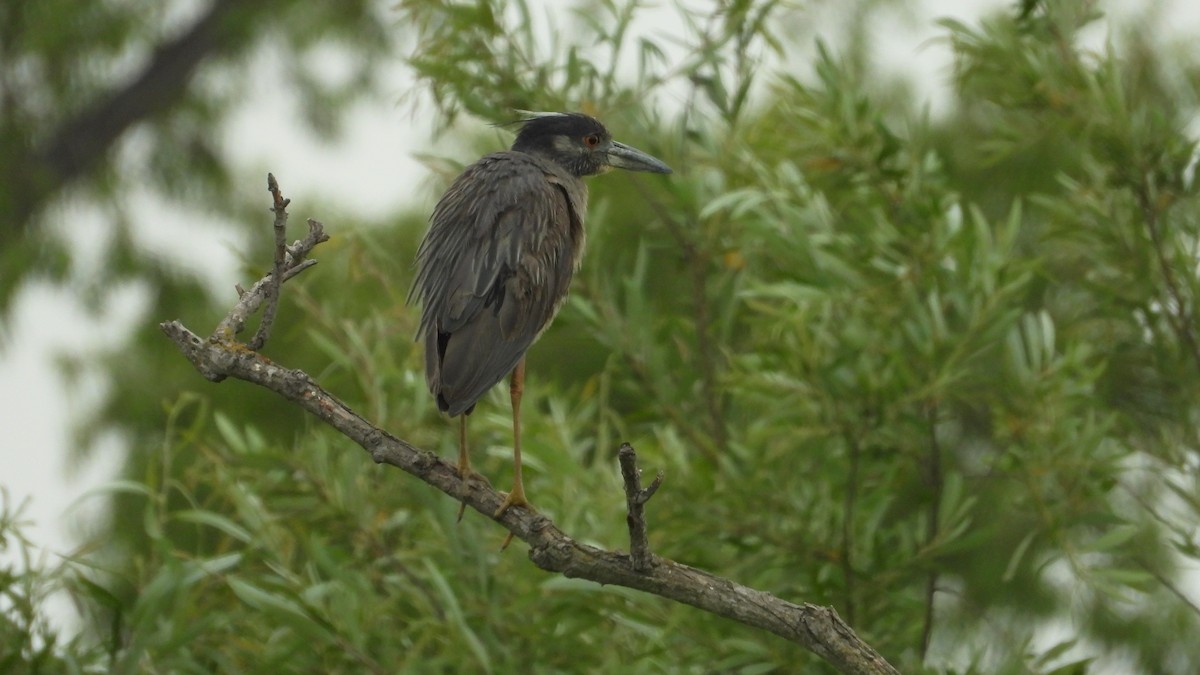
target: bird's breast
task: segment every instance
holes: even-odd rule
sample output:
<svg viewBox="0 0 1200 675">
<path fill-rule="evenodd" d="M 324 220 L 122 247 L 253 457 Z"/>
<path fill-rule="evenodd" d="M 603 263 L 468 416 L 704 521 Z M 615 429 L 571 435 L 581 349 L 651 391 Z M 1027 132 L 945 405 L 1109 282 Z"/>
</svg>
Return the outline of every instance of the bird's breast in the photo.
<svg viewBox="0 0 1200 675">
<path fill-rule="evenodd" d="M 547 180 L 558 187 L 566 198 L 568 220 L 567 237 L 570 245 L 572 270 L 578 270 L 586 247 L 586 230 L 584 225 L 588 206 L 588 191 L 586 183 L 578 177 L 557 173 L 547 174 Z"/>
</svg>

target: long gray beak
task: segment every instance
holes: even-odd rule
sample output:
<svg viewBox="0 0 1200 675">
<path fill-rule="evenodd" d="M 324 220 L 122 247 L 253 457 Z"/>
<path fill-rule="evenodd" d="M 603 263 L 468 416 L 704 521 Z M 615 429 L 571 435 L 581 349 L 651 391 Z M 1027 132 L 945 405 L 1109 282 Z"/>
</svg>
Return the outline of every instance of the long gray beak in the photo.
<svg viewBox="0 0 1200 675">
<path fill-rule="evenodd" d="M 634 171 L 650 172 L 667 174 L 672 173 L 672 169 L 660 160 L 640 150 L 618 142 L 612 141 L 607 152 L 608 164 L 614 167 Z"/>
</svg>

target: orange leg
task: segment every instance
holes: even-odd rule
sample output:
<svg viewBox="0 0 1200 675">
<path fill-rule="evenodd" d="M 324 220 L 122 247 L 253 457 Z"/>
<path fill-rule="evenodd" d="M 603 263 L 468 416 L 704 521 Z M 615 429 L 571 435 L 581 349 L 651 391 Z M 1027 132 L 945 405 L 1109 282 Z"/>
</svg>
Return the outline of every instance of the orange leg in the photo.
<svg viewBox="0 0 1200 675">
<path fill-rule="evenodd" d="M 465 479 L 472 473 L 467 444 L 467 415 L 463 413 L 460 417 L 459 442 L 459 451 L 458 469 L 460 476 Z"/>
<path fill-rule="evenodd" d="M 460 477 L 464 480 L 468 480 L 473 473 L 470 462 L 467 444 L 467 415 L 463 413 L 460 417 L 459 442 L 459 451 L 458 470 Z M 462 502 L 457 513 L 456 521 L 460 523 L 465 511 L 466 503 Z"/>
<path fill-rule="evenodd" d="M 523 486 L 521 462 L 521 447 L 520 406 L 524 385 L 525 361 L 522 357 L 512 372 L 510 382 L 510 395 L 512 406 L 514 438 L 513 448 L 515 477 L 513 487 L 493 516 L 498 517 L 504 514 L 510 507 L 528 505 Z"/>
</svg>

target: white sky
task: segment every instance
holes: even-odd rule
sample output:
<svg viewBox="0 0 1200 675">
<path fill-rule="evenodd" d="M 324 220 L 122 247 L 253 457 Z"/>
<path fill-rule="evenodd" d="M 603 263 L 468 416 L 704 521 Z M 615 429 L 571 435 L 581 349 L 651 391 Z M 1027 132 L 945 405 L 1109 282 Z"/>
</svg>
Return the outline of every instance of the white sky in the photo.
<svg viewBox="0 0 1200 675">
<path fill-rule="evenodd" d="M 121 457 L 120 438 L 103 439 L 100 452 L 84 463 L 71 456 L 69 429 L 72 417 L 98 401 L 105 385 L 92 379 L 68 384 L 54 366 L 59 355 L 119 344 L 133 326 L 144 320 L 145 294 L 135 287 L 117 289 L 96 317 L 68 292 L 37 283 L 27 285 L 17 294 L 5 332 L 10 336 L 0 352 L 0 428 L 5 429 L 0 450 L 0 482 L 14 502 L 30 499 L 26 514 L 33 526 L 26 531 L 48 556 L 73 548 L 72 524 L 98 508 L 99 501 L 86 501 L 72 514 L 66 508 L 82 494 L 112 477 Z M 430 149 L 432 119 L 409 119 L 409 106 L 395 103 L 411 84 L 399 65 L 384 80 L 393 93 L 356 106 L 346 123 L 348 133 L 334 143 L 324 143 L 285 121 L 295 118 L 293 99 L 269 84 L 253 92 L 224 133 L 230 157 L 259 186 L 267 169 L 277 173 L 286 195 L 294 198 L 293 217 L 330 217 L 305 211 L 304 199 L 322 195 L 322 204 L 341 203 L 355 213 L 377 218 L 404 204 L 433 204 L 424 170 L 411 153 Z M 947 43 L 933 39 L 944 34 L 933 19 L 949 15 L 972 24 L 983 13 L 1012 5 L 1011 0 L 927 0 L 913 3 L 918 21 L 877 18 L 877 62 L 885 73 L 900 72 L 913 79 L 935 113 L 948 103 L 944 82 L 949 74 L 950 55 Z M 203 256 L 215 288 L 227 289 L 235 279 L 238 238 L 232 234 L 203 242 L 202 256 L 196 256 L 197 237 L 180 237 L 163 227 L 166 222 L 196 232 L 195 224 L 179 224 L 179 215 L 143 194 L 129 197 L 137 209 L 135 228 L 141 240 L 186 265 Z M 1191 0 L 1165 1 L 1160 30 L 1165 39 L 1200 34 L 1200 4 Z M 93 211 L 64 204 L 65 221 L 76 223 L 73 241 L 105 242 L 106 223 Z M 1127 1 L 1104 3 L 1111 21 L 1123 22 L 1136 19 L 1151 2 Z M 278 55 L 268 54 L 252 66 L 264 74 L 253 79 L 268 84 L 284 80 L 269 74 L 279 68 Z M 1093 48 L 1100 48 L 1108 35 L 1102 27 L 1087 36 Z M 336 73 L 338 55 L 332 54 L 328 66 Z M 203 223 L 208 228 L 220 228 L 220 223 Z"/>
</svg>

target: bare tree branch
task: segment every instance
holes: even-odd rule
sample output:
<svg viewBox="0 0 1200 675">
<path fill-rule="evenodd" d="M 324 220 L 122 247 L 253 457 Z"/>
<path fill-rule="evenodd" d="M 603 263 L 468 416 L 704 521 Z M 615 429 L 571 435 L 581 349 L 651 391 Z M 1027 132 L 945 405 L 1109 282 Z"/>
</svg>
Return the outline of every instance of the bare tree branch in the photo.
<svg viewBox="0 0 1200 675">
<path fill-rule="evenodd" d="M 283 197 L 274 174 L 268 173 L 268 191 L 272 194 L 273 202 L 272 210 L 275 215 L 274 224 L 275 249 L 273 271 L 270 277 L 270 281 L 265 290 L 265 299 L 266 305 L 260 325 L 254 337 L 249 344 L 250 349 L 256 350 L 261 349 L 270 335 L 270 331 L 277 313 L 281 287 L 288 255 L 286 244 L 286 228 L 288 217 L 286 209 L 291 200 Z"/>
<path fill-rule="evenodd" d="M 832 608 L 808 604 L 797 604 L 650 553 L 643 542 L 633 544 L 634 554 L 607 551 L 575 541 L 543 515 L 524 508 L 510 508 L 498 518 L 492 517 L 504 498 L 489 485 L 461 480 L 456 466 L 377 427 L 322 388 L 305 372 L 283 367 L 233 339 L 248 315 L 263 303 L 271 283 L 269 274 L 243 294 L 234 308 L 209 338 L 202 338 L 177 321 L 164 322 L 159 326 L 204 377 L 217 382 L 228 376 L 263 386 L 303 408 L 364 448 L 375 462 L 399 468 L 498 522 L 530 546 L 529 557 L 540 569 L 603 584 L 615 584 L 643 591 L 692 606 L 774 634 L 805 647 L 847 674 L 897 674 L 897 670 L 852 631 Z M 307 268 L 301 260 L 317 244 L 326 239 L 319 222 L 309 220 L 310 235 L 294 245 L 285 262 L 282 281 Z M 661 479 L 644 490 L 636 480 L 629 502 L 639 508 L 654 493 Z M 633 555 L 646 556 L 645 564 L 634 564 Z M 636 464 L 628 464 L 636 476 Z M 631 447 L 627 458 L 634 459 Z"/>
<path fill-rule="evenodd" d="M 244 329 L 247 318 L 257 310 L 267 298 L 269 287 L 272 283 L 272 273 L 259 280 L 248 292 L 238 287 L 239 301 L 219 324 L 213 334 L 213 338 L 230 341 Z M 322 224 L 318 221 L 308 219 L 309 233 L 303 240 L 296 241 L 285 253 L 280 284 L 284 282 L 316 264 L 316 260 L 305 260 L 315 246 L 328 240 L 328 236 L 324 233 Z"/>
<path fill-rule="evenodd" d="M 181 35 L 157 48 L 154 57 L 141 73 L 126 85 L 115 90 L 61 125 L 40 148 L 34 149 L 27 165 L 28 170 L 14 175 L 22 177 L 27 184 L 12 191 L 17 197 L 12 222 L 18 227 L 24 226 L 48 195 L 79 177 L 97 165 L 111 146 L 130 126 L 168 107 L 184 94 L 198 65 L 221 46 L 225 36 L 223 32 L 232 10 L 240 4 L 235 0 L 214 0 L 206 13 Z"/>
<path fill-rule="evenodd" d="M 618 451 L 618 459 L 624 483 L 627 500 L 627 521 L 631 540 L 630 556 L 634 570 L 638 572 L 649 572 L 652 562 L 648 542 L 647 527 L 644 515 L 644 506 L 658 489 L 665 477 L 661 470 L 649 487 L 644 489 L 641 486 L 640 470 L 637 466 L 636 452 L 630 444 L 624 443 Z"/>
</svg>

